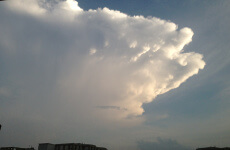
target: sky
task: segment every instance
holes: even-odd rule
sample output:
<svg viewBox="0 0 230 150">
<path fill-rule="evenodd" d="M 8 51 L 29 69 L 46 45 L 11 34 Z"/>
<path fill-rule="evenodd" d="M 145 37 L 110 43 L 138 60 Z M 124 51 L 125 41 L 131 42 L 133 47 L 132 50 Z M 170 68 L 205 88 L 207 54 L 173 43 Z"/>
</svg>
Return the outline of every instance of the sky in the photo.
<svg viewBox="0 0 230 150">
<path fill-rule="evenodd" d="M 0 147 L 7 146 L 27 147 L 31 146 L 38 147 L 38 143 L 88 143 L 105 147 L 111 150 L 190 150 L 200 147 L 216 146 L 221 147 L 230 147 L 230 100 L 230 84 L 229 80 L 230 68 L 230 32 L 229 28 L 230 20 L 230 2 L 222 0 L 189 0 L 185 1 L 175 0 L 76 0 L 9 0 L 0 2 L 0 122 L 2 126 L 0 133 Z"/>
</svg>

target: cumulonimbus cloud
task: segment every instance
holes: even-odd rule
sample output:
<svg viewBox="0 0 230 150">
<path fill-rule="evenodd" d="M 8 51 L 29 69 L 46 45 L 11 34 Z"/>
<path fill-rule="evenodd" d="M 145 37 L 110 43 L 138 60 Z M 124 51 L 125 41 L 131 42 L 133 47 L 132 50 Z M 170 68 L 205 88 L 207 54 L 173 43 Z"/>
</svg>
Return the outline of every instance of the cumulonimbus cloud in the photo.
<svg viewBox="0 0 230 150">
<path fill-rule="evenodd" d="M 91 108 L 100 111 L 112 113 L 114 117 L 123 118 L 141 115 L 144 111 L 142 107 L 143 103 L 148 103 L 154 100 L 155 97 L 178 87 L 190 77 L 198 73 L 200 69 L 204 69 L 205 63 L 202 59 L 203 55 L 193 52 L 184 52 L 183 47 L 192 41 L 193 31 L 188 28 L 183 28 L 179 30 L 177 25 L 171 22 L 152 17 L 146 18 L 142 16 L 130 16 L 121 12 L 106 8 L 88 11 L 81 9 L 76 1 L 72 0 L 49 2 L 40 0 L 10 0 L 5 5 L 19 16 L 27 16 L 27 22 L 21 22 L 17 20 L 20 24 L 8 26 L 1 22 L 0 30 L 5 32 L 5 36 L 1 36 L 0 44 L 6 55 L 14 56 L 14 59 L 19 60 L 25 57 L 32 57 L 30 61 L 37 65 L 36 72 L 39 73 L 33 76 L 34 80 L 41 73 L 48 72 L 47 76 L 52 75 L 53 93 L 49 96 L 61 103 L 68 103 L 79 108 L 75 111 L 87 109 L 90 113 Z M 26 66 L 31 69 L 25 62 L 19 61 L 21 66 Z M 43 78 L 44 82 L 49 79 Z M 28 80 L 24 78 L 22 80 Z"/>
</svg>

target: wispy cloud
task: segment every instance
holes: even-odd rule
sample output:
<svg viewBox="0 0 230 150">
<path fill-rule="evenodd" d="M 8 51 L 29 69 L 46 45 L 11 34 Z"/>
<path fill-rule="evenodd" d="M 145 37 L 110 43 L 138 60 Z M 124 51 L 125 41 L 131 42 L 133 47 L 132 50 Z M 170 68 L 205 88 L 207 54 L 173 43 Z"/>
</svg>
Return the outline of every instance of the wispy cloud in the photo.
<svg viewBox="0 0 230 150">
<path fill-rule="evenodd" d="M 122 108 L 117 106 L 97 106 L 97 108 L 104 109 L 109 109 L 123 111 L 127 111 L 127 109 L 126 108 Z"/>
</svg>

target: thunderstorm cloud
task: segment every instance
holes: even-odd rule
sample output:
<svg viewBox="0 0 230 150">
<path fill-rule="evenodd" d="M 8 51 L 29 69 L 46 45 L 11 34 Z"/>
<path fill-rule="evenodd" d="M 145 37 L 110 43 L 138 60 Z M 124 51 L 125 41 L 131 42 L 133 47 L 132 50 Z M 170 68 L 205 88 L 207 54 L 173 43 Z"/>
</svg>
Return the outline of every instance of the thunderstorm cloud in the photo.
<svg viewBox="0 0 230 150">
<path fill-rule="evenodd" d="M 10 103 L 6 101 L 3 104 L 5 108 L 9 108 L 15 111 L 15 114 L 9 114 L 9 118 L 16 118 L 21 115 L 25 118 L 40 122 L 45 121 L 47 117 L 59 123 L 58 117 L 67 117 L 85 122 L 97 118 L 103 120 L 119 121 L 120 120 L 140 118 L 144 111 L 142 107 L 143 103 L 149 103 L 158 96 L 178 87 L 189 78 L 199 72 L 205 65 L 201 54 L 193 52 L 184 52 L 184 47 L 192 41 L 193 31 L 189 28 L 178 29 L 178 26 L 172 22 L 153 17 L 131 16 L 121 12 L 107 8 L 99 8 L 95 10 L 84 10 L 78 6 L 78 2 L 73 0 L 59 1 L 25 0 L 13 0 L 4 2 L 4 9 L 8 10 L 8 14 L 1 12 L 1 16 L 5 15 L 9 16 L 0 22 L 0 31 L 1 65 L 5 73 L 1 75 L 8 78 L 1 84 L 0 91 L 1 97 L 3 96 L 14 101 Z M 22 110 L 29 111 L 33 113 L 24 114 Z"/>
</svg>

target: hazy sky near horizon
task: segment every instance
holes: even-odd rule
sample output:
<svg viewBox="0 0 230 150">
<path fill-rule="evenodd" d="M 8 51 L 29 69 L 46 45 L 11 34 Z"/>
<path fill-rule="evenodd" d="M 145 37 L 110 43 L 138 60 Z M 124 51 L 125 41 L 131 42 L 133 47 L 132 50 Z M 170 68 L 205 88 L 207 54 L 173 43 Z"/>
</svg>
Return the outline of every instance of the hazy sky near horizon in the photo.
<svg viewBox="0 0 230 150">
<path fill-rule="evenodd" d="M 13 146 L 26 147 L 30 145 L 37 147 L 37 143 L 66 143 L 79 142 L 95 144 L 113 150 L 119 149 L 124 150 L 142 150 L 157 149 L 168 150 L 173 148 L 179 150 L 187 150 L 205 146 L 217 146 L 224 147 L 229 146 L 230 134 L 230 93 L 229 79 L 230 69 L 230 33 L 229 28 L 230 2 L 221 0 L 193 0 L 189 1 L 151 0 L 77 0 L 9 0 L 0 3 L 0 121 L 2 128 L 0 135 L 0 146 Z"/>
</svg>

